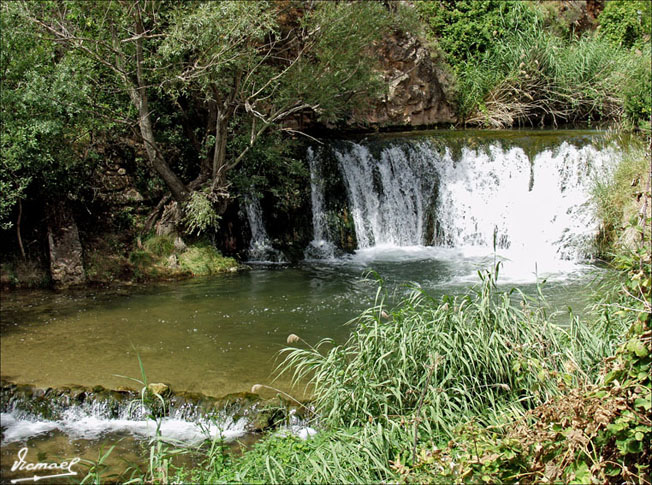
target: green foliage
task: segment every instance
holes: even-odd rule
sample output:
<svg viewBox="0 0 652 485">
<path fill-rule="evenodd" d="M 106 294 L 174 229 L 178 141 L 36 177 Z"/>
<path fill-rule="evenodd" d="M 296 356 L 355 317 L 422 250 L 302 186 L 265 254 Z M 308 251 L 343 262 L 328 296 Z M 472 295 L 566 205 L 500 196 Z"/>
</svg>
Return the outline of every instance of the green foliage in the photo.
<svg viewBox="0 0 652 485">
<path fill-rule="evenodd" d="M 530 2 L 530 5 L 539 11 L 543 24 L 543 28 L 548 32 L 560 38 L 569 40 L 577 36 L 581 35 L 583 31 L 596 27 L 587 15 L 586 4 L 578 2 L 544 1 L 542 2 Z"/>
<path fill-rule="evenodd" d="M 629 48 L 634 46 L 640 48 L 646 44 L 649 46 L 652 26 L 652 5 L 647 0 L 614 0 L 606 2 L 604 10 L 600 14 L 598 18 L 600 36 L 621 47 Z"/>
<path fill-rule="evenodd" d="M 200 234 L 211 229 L 217 229 L 220 217 L 215 210 L 211 201 L 204 192 L 197 191 L 193 191 L 184 208 L 184 223 L 188 228 L 188 232 Z"/>
<path fill-rule="evenodd" d="M 210 449 L 202 466 L 189 471 L 181 472 L 175 479 L 200 483 L 338 483 L 376 483 L 380 481 L 396 481 L 390 463 L 397 450 L 397 446 L 403 446 L 408 437 L 397 428 L 390 431 L 378 424 L 373 426 L 325 431 L 305 441 L 291 435 L 271 435 L 258 442 L 241 457 L 236 458 L 226 453 L 223 447 Z"/>
<path fill-rule="evenodd" d="M 490 50 L 492 46 L 515 32 L 529 30 L 531 26 L 541 20 L 536 10 L 532 8 L 528 2 L 524 2 L 512 0 L 503 1 L 499 0 L 441 0 L 436 2 L 417 2 L 416 5 L 429 28 L 429 34 L 437 39 L 439 46 L 448 54 L 450 63 L 455 66 L 464 61 L 470 61 Z"/>
<path fill-rule="evenodd" d="M 314 43 L 314 58 L 306 57 L 290 72 L 285 89 L 287 97 L 303 99 L 309 104 L 315 106 L 320 119 L 326 122 L 337 122 L 368 101 L 370 96 L 378 94 L 381 86 L 373 68 L 377 62 L 369 50 L 372 45 L 397 24 L 380 2 L 319 2 L 314 12 L 303 19 L 303 28 L 307 31 L 320 31 Z"/>
<path fill-rule="evenodd" d="M 625 118 L 633 125 L 649 133 L 652 128 L 652 60 L 652 52 L 649 41 L 646 45 L 641 48 L 641 52 L 635 52 L 629 56 L 638 57 L 638 61 L 634 63 L 623 87 L 624 105 L 624 110 Z"/>
<path fill-rule="evenodd" d="M 271 195 L 270 204 L 272 210 L 275 214 L 288 215 L 295 214 L 304 208 L 309 196 L 309 172 L 303 161 L 297 156 L 298 152 L 299 142 L 295 140 L 288 140 L 279 133 L 269 133 L 259 139 L 246 156 L 246 161 L 234 171 L 232 179 L 237 192 L 261 199 L 267 195 Z M 247 142 L 246 136 L 235 136 L 232 141 L 235 150 L 241 149 Z"/>
<path fill-rule="evenodd" d="M 283 37 L 291 26 L 283 19 L 286 14 L 271 2 L 199 2 L 182 6 L 175 11 L 169 32 L 158 51 L 162 63 L 173 67 L 166 89 L 175 97 L 189 92 L 196 86 L 206 97 L 221 102 L 225 100 L 241 103 L 240 96 L 245 95 L 247 102 L 244 107 L 247 113 L 274 121 L 288 110 L 307 108 L 315 109 L 323 121 L 337 121 L 359 104 L 380 87 L 371 68 L 374 62 L 373 56 L 360 54 L 398 22 L 399 14 L 392 15 L 378 2 L 320 2 L 307 6 L 291 2 L 285 7 L 296 14 L 300 35 L 295 35 L 296 46 L 289 46 Z M 260 99 L 265 99 L 264 105 L 258 105 Z M 248 126 L 241 132 L 249 134 Z"/>
<path fill-rule="evenodd" d="M 639 200 L 644 202 L 643 197 L 649 197 L 648 186 L 650 174 L 650 151 L 644 147 L 635 145 L 625 152 L 623 159 L 613 171 L 603 178 L 594 180 L 593 196 L 597 203 L 598 211 L 598 216 L 602 223 L 602 227 L 599 242 L 601 253 L 606 254 L 611 252 L 630 237 L 633 231 L 630 219 L 637 216 L 640 208 Z"/>
<path fill-rule="evenodd" d="M 190 246 L 183 252 L 179 256 L 179 265 L 182 270 L 186 271 L 195 276 L 216 274 L 232 270 L 237 267 L 237 263 L 231 258 L 223 257 L 212 245 L 205 243 L 199 243 Z"/>
<path fill-rule="evenodd" d="M 207 92 L 214 88 L 218 90 L 221 96 L 228 95 L 233 86 L 231 82 L 238 73 L 249 72 L 262 58 L 257 46 L 264 43 L 267 35 L 273 35 L 278 32 L 278 26 L 274 11 L 269 2 L 246 3 L 234 1 L 223 2 L 200 2 L 182 5 L 173 12 L 171 26 L 157 53 L 162 61 L 170 64 L 182 72 L 188 64 L 188 59 L 202 67 L 192 78 L 183 79 L 169 86 L 170 91 L 173 95 L 187 93 L 192 86 L 191 81 L 196 83 Z"/>
<path fill-rule="evenodd" d="M 38 262 L 33 260 L 24 260 L 20 258 L 11 259 L 7 258 L 3 258 L 3 262 L 0 266 L 0 283 L 3 287 L 22 288 L 48 288 L 51 282 L 48 269 Z"/>
<path fill-rule="evenodd" d="M 504 127 L 513 125 L 606 120 L 611 121 L 625 120 L 631 126 L 649 126 L 651 100 L 649 38 L 639 34 L 641 52 L 625 49 L 605 35 L 586 34 L 580 38 L 551 24 L 550 15 L 546 7 L 529 2 L 469 1 L 419 2 L 418 7 L 429 29 L 430 36 L 435 38 L 456 71 L 459 113 L 463 123 L 493 127 Z M 613 10 L 614 26 L 624 26 L 616 20 L 622 7 L 634 13 L 640 2 L 608 2 L 605 11 Z"/>
<path fill-rule="evenodd" d="M 30 192 L 43 199 L 54 198 L 63 194 L 75 196 L 80 192 L 79 185 L 85 171 L 83 149 L 89 143 L 89 132 L 92 126 L 86 111 L 85 97 L 89 89 L 89 66 L 84 60 L 61 51 L 56 45 L 43 37 L 23 17 L 18 3 L 5 2 L 0 9 L 0 27 L 2 48 L 0 52 L 0 70 L 2 74 L 2 89 L 0 93 L 0 149 L 2 153 L 0 160 L 0 190 L 3 195 L 0 201 L 0 227 L 7 229 L 12 223 L 9 219 L 18 200 L 26 198 Z"/>
</svg>

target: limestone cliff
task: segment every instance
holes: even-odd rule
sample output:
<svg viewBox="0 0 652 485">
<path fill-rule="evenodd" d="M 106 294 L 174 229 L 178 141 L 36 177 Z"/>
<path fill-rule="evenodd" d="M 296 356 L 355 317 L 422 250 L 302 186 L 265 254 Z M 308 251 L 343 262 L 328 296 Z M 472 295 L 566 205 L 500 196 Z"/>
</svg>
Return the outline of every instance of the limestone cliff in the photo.
<svg viewBox="0 0 652 485">
<path fill-rule="evenodd" d="M 456 122 L 455 110 L 450 99 L 447 99 L 446 89 L 449 82 L 446 78 L 446 73 L 438 59 L 434 57 L 429 49 L 415 36 L 409 33 L 399 32 L 385 38 L 375 49 L 380 61 L 380 72 L 385 84 L 385 92 L 381 99 L 362 112 L 356 112 L 347 124 L 359 127 L 369 126 L 378 128 L 397 127 L 412 127 Z"/>
</svg>

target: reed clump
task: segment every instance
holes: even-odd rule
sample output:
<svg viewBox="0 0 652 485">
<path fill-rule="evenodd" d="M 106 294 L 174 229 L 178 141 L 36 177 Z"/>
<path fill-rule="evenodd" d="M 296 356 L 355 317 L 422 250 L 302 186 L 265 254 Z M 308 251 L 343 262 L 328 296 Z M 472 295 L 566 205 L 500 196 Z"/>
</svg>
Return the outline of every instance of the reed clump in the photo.
<svg viewBox="0 0 652 485">
<path fill-rule="evenodd" d="M 640 96 L 645 97 L 645 90 L 638 87 L 641 83 L 649 85 L 649 45 L 639 54 L 620 48 L 599 37 L 586 36 L 569 41 L 563 40 L 535 26 L 529 29 L 515 34 L 496 44 L 478 60 L 466 61 L 458 67 L 460 91 L 460 110 L 466 124 L 499 128 L 519 125 L 554 124 L 574 122 L 619 121 L 627 120 L 631 125 L 646 124 L 647 114 L 634 106 Z"/>
<path fill-rule="evenodd" d="M 549 399 L 558 392 L 558 383 L 577 384 L 595 374 L 597 363 L 612 352 L 614 343 L 605 338 L 606 326 L 591 326 L 573 317 L 566 326 L 551 323 L 544 303 L 541 299 L 533 300 L 516 290 L 502 292 L 496 287 L 495 274 L 485 273 L 480 287 L 465 296 L 436 299 L 418 289 L 393 309 L 387 309 L 382 301 L 364 313 L 353 323 L 356 327 L 347 343 L 322 351 L 330 342 L 326 340 L 314 347 L 286 349 L 285 371 L 292 371 L 296 382 L 309 382 L 313 388 L 314 402 L 323 424 L 332 427 L 364 426 L 369 423 L 405 423 L 420 420 L 423 434 L 449 436 L 460 420 L 473 418 L 488 423 L 505 410 L 519 415 Z M 415 416 L 416 409 L 422 409 L 421 415 Z M 386 311 L 388 319 L 381 317 Z"/>
</svg>

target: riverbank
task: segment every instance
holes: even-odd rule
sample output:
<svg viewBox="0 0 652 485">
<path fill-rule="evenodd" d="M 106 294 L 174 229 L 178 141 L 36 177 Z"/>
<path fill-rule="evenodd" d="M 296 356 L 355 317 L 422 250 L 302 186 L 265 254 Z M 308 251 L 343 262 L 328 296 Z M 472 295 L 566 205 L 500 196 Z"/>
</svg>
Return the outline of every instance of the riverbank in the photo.
<svg viewBox="0 0 652 485">
<path fill-rule="evenodd" d="M 153 235 L 143 239 L 136 237 L 134 243 L 125 243 L 119 235 L 105 233 L 88 244 L 84 254 L 85 279 L 83 284 L 73 285 L 77 287 L 112 287 L 169 281 L 234 272 L 243 270 L 247 267 L 239 263 L 233 258 L 225 257 L 212 245 L 205 240 L 187 244 L 179 236 L 161 236 Z M 51 284 L 49 272 L 36 261 L 26 261 L 15 259 L 4 263 L 0 267 L 0 282 L 3 290 L 48 288 Z"/>
</svg>

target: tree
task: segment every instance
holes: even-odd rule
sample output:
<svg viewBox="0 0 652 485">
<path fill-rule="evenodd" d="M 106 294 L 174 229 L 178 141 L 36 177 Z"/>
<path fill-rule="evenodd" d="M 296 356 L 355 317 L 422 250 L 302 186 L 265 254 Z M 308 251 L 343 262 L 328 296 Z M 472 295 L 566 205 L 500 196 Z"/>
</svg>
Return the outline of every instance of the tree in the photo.
<svg viewBox="0 0 652 485">
<path fill-rule="evenodd" d="M 128 95 L 140 137 L 152 168 L 163 180 L 177 202 L 184 204 L 192 197 L 205 197 L 221 213 L 228 198 L 228 176 L 246 157 L 260 137 L 271 130 L 297 131 L 282 123 L 298 113 L 311 112 L 323 120 L 332 121 L 340 118 L 357 103 L 369 96 L 376 86 L 370 49 L 372 43 L 391 28 L 394 20 L 387 9 L 377 2 L 241 2 L 235 1 L 174 3 L 149 0 L 122 0 L 103 3 L 73 2 L 21 3 L 24 15 L 58 43 L 82 55 L 110 74 L 106 80 Z M 165 97 L 182 108 L 188 99 L 199 101 L 206 113 L 207 127 L 198 137 L 195 128 L 186 131 L 202 149 L 197 163 L 196 178 L 184 180 L 171 166 L 156 132 L 156 115 L 149 100 L 152 96 Z M 248 141 L 244 146 L 231 142 L 246 130 Z"/>
<path fill-rule="evenodd" d="M 21 221 L 24 217 L 22 202 L 30 192 L 45 201 L 76 194 L 76 183 L 83 172 L 91 144 L 93 125 L 89 118 L 84 99 L 89 87 L 85 75 L 89 67 L 83 58 L 63 55 L 57 45 L 45 39 L 21 18 L 17 3 L 3 3 L 0 12 L 0 29 L 2 37 L 2 48 L 0 52 L 0 67 L 2 87 L 0 91 L 0 109 L 2 120 L 0 131 L 0 147 L 2 154 L 0 161 L 0 228 L 7 229 L 15 224 L 20 250 L 25 258 L 20 231 Z"/>
</svg>

